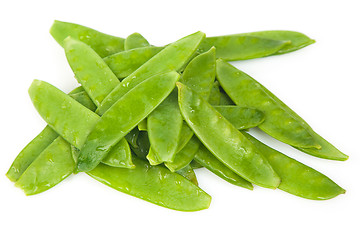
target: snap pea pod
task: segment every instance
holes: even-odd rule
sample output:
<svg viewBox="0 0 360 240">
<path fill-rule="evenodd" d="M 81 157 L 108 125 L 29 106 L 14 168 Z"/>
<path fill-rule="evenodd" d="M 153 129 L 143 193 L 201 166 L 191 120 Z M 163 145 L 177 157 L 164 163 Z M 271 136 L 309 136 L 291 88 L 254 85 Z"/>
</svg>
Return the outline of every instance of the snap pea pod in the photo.
<svg viewBox="0 0 360 240">
<path fill-rule="evenodd" d="M 151 58 L 161 51 L 164 47 L 157 47 L 151 46 L 147 47 L 137 48 L 121 52 L 105 57 L 104 60 L 116 76 L 121 79 L 126 77 L 130 75 Z"/>
<path fill-rule="evenodd" d="M 106 156 L 113 146 L 115 145 L 127 134 L 142 120 L 150 114 L 171 92 L 174 89 L 175 83 L 179 78 L 179 74 L 175 72 L 170 72 L 153 76 L 139 84 L 117 101 L 96 123 L 87 137 L 86 141 L 79 154 L 77 167 L 79 171 L 89 171 L 96 167 Z"/>
<path fill-rule="evenodd" d="M 20 177 L 14 185 L 18 187 L 24 191 L 26 195 L 32 195 L 40 193 L 49 189 L 59 183 L 73 172 L 75 168 L 75 163 L 71 152 L 71 148 L 70 144 L 66 142 L 63 138 L 58 137 L 46 148 L 45 148 L 27 168 Z"/>
<path fill-rule="evenodd" d="M 180 136 L 180 133 L 183 122 L 181 114 L 178 106 L 177 95 L 177 91 L 174 90 L 147 118 L 147 129 L 151 147 L 150 146 L 150 151 L 147 157 L 150 163 L 156 165 L 165 162 L 171 162 L 174 160 Z"/>
<path fill-rule="evenodd" d="M 29 95 L 35 107 L 44 120 L 62 137 L 72 145 L 79 149 L 83 147 L 87 137 L 92 129 L 100 118 L 99 116 L 76 101 L 58 89 L 48 83 L 35 79 L 29 89 Z M 121 141 L 112 149 L 113 153 L 109 155 L 109 159 L 103 161 L 113 165 L 116 163 L 114 159 L 117 156 L 127 157 L 125 158 L 117 158 L 118 166 L 130 167 L 135 167 L 131 162 L 130 150 L 127 142 L 125 139 Z"/>
<path fill-rule="evenodd" d="M 197 186 L 198 186 L 198 182 L 196 176 L 196 175 L 192 167 L 188 164 L 188 165 L 181 169 L 181 170 L 175 172 L 179 174 L 190 181 Z"/>
<path fill-rule="evenodd" d="M 134 33 L 130 35 L 125 39 L 124 48 L 126 50 L 128 50 L 137 48 L 146 47 L 150 46 L 149 42 L 139 33 Z"/>
<path fill-rule="evenodd" d="M 265 120 L 264 113 L 258 110 L 250 108 L 236 106 L 232 106 L 226 105 L 224 106 L 213 106 L 216 111 L 217 111 L 224 117 L 237 129 L 245 129 L 252 128 L 258 126 Z"/>
<path fill-rule="evenodd" d="M 27 144 L 14 160 L 6 175 L 11 181 L 16 182 L 28 167 L 40 154 L 42 152 L 59 136 L 50 126 L 46 126 L 41 133 L 36 136 L 29 144 Z M 83 87 L 78 87 L 69 93 L 69 95 L 76 99 L 83 104 L 90 105 L 86 99 L 81 95 L 76 95 L 81 93 L 83 91 Z"/>
<path fill-rule="evenodd" d="M 127 169 L 115 168 L 100 164 L 95 168 L 87 173 L 88 175 L 101 182 L 119 191 L 167 208 L 182 211 L 196 211 L 208 208 L 210 204 L 211 198 L 210 196 L 194 184 L 180 175 L 176 173 L 171 172 L 163 166 L 152 166 L 145 161 L 133 156 L 133 161 L 137 168 L 131 169 Z"/>
<path fill-rule="evenodd" d="M 271 97 L 262 85 L 248 75 L 226 62 L 218 58 L 217 63 L 217 78 L 221 86 L 233 101 L 238 105 L 257 109 L 261 111 L 265 114 L 265 121 L 259 125 L 259 128 L 271 136 L 283 142 L 293 146 L 308 148 L 312 147 L 321 148 L 314 138 L 311 130 L 308 124 L 278 99 Z"/>
<path fill-rule="evenodd" d="M 196 136 L 192 136 L 192 137 L 188 143 L 182 148 L 182 150 L 177 153 L 173 162 L 169 162 L 165 163 L 165 165 L 170 171 L 175 172 L 180 170 L 189 165 L 189 163 L 193 160 L 195 155 L 199 148 L 200 144 L 200 143 Z"/>
<path fill-rule="evenodd" d="M 201 142 L 223 163 L 232 170 L 245 179 L 257 185 L 269 188 L 275 188 L 280 184 L 280 179 L 267 161 L 262 156 L 250 141 L 245 137 L 230 123 L 219 114 L 210 104 L 200 97 L 193 91 L 181 83 L 177 83 L 179 94 L 179 104 L 182 115 L 189 126 L 194 132 Z"/>
<path fill-rule="evenodd" d="M 311 39 L 307 36 L 306 35 L 299 32 L 292 31 L 276 30 L 272 30 L 268 31 L 262 31 L 246 33 L 239 34 L 239 35 L 246 36 L 252 36 L 269 39 L 276 40 L 285 41 L 289 41 L 291 42 L 273 54 L 276 55 L 282 54 L 294 51 L 305 47 L 314 43 L 315 43 L 315 40 Z"/>
<path fill-rule="evenodd" d="M 91 47 L 84 43 L 78 40 L 69 37 L 64 40 L 63 45 L 68 62 L 74 73 L 77 80 L 83 87 L 96 106 L 99 106 L 103 100 L 116 86 L 120 84 L 118 79 L 107 65 L 103 60 Z"/>
<path fill-rule="evenodd" d="M 55 20 L 50 30 L 50 33 L 57 42 L 63 47 L 63 40 L 69 36 L 75 39 L 77 39 L 85 43 L 91 47 L 96 52 L 102 57 L 106 57 L 107 56 L 124 50 L 124 39 L 106 34 L 100 32 L 90 28 L 80 25 L 72 23 L 59 21 Z"/>
<path fill-rule="evenodd" d="M 281 178 L 281 182 L 278 188 L 291 194 L 308 199 L 319 200 L 323 200 L 330 199 L 346 192 L 343 189 L 330 179 L 321 173 L 289 157 L 265 145 L 247 133 L 243 133 L 261 152 L 268 160 L 271 165 Z"/>
<path fill-rule="evenodd" d="M 263 57 L 271 55 L 276 53 L 290 43 L 290 41 L 282 41 L 262 38 L 251 36 L 238 35 L 228 35 L 213 37 L 208 37 L 203 41 L 199 47 L 199 53 L 209 50 L 213 45 L 216 49 L 216 57 L 229 61 L 243 60 Z"/>
<path fill-rule="evenodd" d="M 193 135 L 193 131 L 191 129 L 184 120 L 182 125 L 180 136 L 177 149 L 177 153 L 182 150 L 184 146 L 189 142 Z"/>
<path fill-rule="evenodd" d="M 194 157 L 194 161 L 202 166 L 206 168 L 221 178 L 228 182 L 237 186 L 243 187 L 250 190 L 253 190 L 253 185 L 248 181 L 244 179 L 237 174 L 225 165 L 220 161 L 202 144 L 201 143 L 199 149 Z"/>
<path fill-rule="evenodd" d="M 176 71 L 182 67 L 192 56 L 195 52 L 198 46 L 205 36 L 205 34 L 201 32 L 196 32 L 177 41 L 169 45 L 153 57 L 134 72 L 124 79 L 119 86 L 114 89 L 104 100 L 98 109 L 97 112 L 101 115 L 115 103 L 119 99 L 125 94 L 137 85 L 149 77 L 159 73 L 166 72 L 172 70 Z"/>
</svg>

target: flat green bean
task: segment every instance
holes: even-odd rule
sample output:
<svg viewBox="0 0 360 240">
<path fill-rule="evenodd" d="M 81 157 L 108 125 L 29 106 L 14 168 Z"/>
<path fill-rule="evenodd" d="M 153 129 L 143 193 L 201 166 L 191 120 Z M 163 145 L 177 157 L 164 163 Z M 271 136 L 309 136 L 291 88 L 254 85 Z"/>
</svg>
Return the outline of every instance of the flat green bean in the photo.
<svg viewBox="0 0 360 240">
<path fill-rule="evenodd" d="M 202 143 L 223 163 L 232 170 L 248 181 L 263 187 L 271 188 L 275 188 L 280 184 L 280 179 L 267 161 L 262 156 L 251 142 L 244 137 L 237 129 L 217 112 L 210 104 L 200 97 L 193 91 L 181 83 L 177 83 L 179 94 L 179 104 L 181 112 L 185 120 Z"/>
<path fill-rule="evenodd" d="M 164 207 L 176 210 L 185 211 L 196 211 L 208 208 L 210 204 L 211 198 L 210 196 L 194 184 L 180 175 L 176 173 L 171 172 L 163 166 L 151 166 L 145 161 L 133 156 L 133 161 L 137 168 L 131 169 L 127 169 L 115 168 L 100 164 L 95 168 L 87 173 L 88 175 L 101 182 L 117 190 Z"/>
</svg>

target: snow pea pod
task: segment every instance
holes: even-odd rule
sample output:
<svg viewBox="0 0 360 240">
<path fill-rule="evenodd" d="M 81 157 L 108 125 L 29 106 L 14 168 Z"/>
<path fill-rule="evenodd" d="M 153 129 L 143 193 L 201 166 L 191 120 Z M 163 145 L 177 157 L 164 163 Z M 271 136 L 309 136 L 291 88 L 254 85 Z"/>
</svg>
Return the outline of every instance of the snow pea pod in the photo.
<svg viewBox="0 0 360 240">
<path fill-rule="evenodd" d="M 271 165 L 281 178 L 281 182 L 278 188 L 291 194 L 308 199 L 319 200 L 323 200 L 330 199 L 346 192 L 343 189 L 330 179 L 321 173 L 289 157 L 265 145 L 247 133 L 243 133 L 261 152 L 268 160 Z"/>
<path fill-rule="evenodd" d="M 130 35 L 125 39 L 124 48 L 126 50 L 127 50 L 144 47 L 150 46 L 149 42 L 139 33 L 134 33 Z"/>
<path fill-rule="evenodd" d="M 213 45 L 216 49 L 216 57 L 219 58 L 230 61 L 243 60 L 263 57 L 271 55 L 276 53 L 290 43 L 290 41 L 283 41 L 261 38 L 252 36 L 248 36 L 238 35 L 228 35 L 213 37 L 208 37 L 203 41 L 199 47 L 199 53 L 209 50 Z"/>
<path fill-rule="evenodd" d="M 278 99 L 272 98 L 261 84 L 243 72 L 226 62 L 218 58 L 217 63 L 217 78 L 221 86 L 233 101 L 238 105 L 257 109 L 261 111 L 265 114 L 265 121 L 259 125 L 259 128 L 271 136 L 283 142 L 293 146 L 308 148 L 313 147 L 320 148 L 320 146 L 313 137 L 310 128 L 308 124 Z"/>
<path fill-rule="evenodd" d="M 217 81 L 215 81 L 211 89 L 210 94 L 207 100 L 208 100 L 208 102 L 212 105 L 219 105 L 221 100 L 221 94 L 219 86 L 219 82 Z"/>
<path fill-rule="evenodd" d="M 137 48 L 121 52 L 105 57 L 104 60 L 116 76 L 121 79 L 127 77 L 135 71 L 142 65 L 158 53 L 164 48 L 162 47 L 157 47 L 151 46 L 149 47 Z"/>
<path fill-rule="evenodd" d="M 174 160 L 180 136 L 181 126 L 182 128 L 183 120 L 178 106 L 177 95 L 177 91 L 174 90 L 147 118 L 147 129 L 150 142 L 151 145 L 149 154 L 147 158 L 151 164 L 159 164 L 165 162 L 171 162 Z"/>
<path fill-rule="evenodd" d="M 193 131 L 191 129 L 184 120 L 182 126 L 180 136 L 178 144 L 177 153 L 189 142 L 193 135 Z"/>
<path fill-rule="evenodd" d="M 80 25 L 72 23 L 59 21 L 55 20 L 50 30 L 50 33 L 57 42 L 63 47 L 63 40 L 69 36 L 75 39 L 79 40 L 85 43 L 91 47 L 96 52 L 102 57 L 106 57 L 107 56 L 124 50 L 124 39 L 106 34 L 100 32 L 90 28 Z"/>
<path fill-rule="evenodd" d="M 243 187 L 249 189 L 249 190 L 253 190 L 253 185 L 248 181 L 244 179 L 234 172 L 220 161 L 202 144 L 201 143 L 199 149 L 194 158 L 195 162 L 196 162 L 202 166 L 203 166 L 218 176 L 228 182 L 237 186 Z"/>
<path fill-rule="evenodd" d="M 192 56 L 195 52 L 200 43 L 204 38 L 205 34 L 201 32 L 196 32 L 177 41 L 169 45 L 145 63 L 134 72 L 124 79 L 119 86 L 114 89 L 104 100 L 98 109 L 97 112 L 101 115 L 108 109 L 119 99 L 138 84 L 153 75 L 173 70 L 176 71 L 182 67 Z"/>
<path fill-rule="evenodd" d="M 275 188 L 280 184 L 280 179 L 267 161 L 262 156 L 250 141 L 245 137 L 230 123 L 219 114 L 210 104 L 200 97 L 193 91 L 181 83 L 177 83 L 179 94 L 179 104 L 181 112 L 185 120 L 202 143 L 223 163 L 232 170 L 245 179 L 257 185 L 269 188 Z"/>
<path fill-rule="evenodd" d="M 182 150 L 177 153 L 173 162 L 169 162 L 165 163 L 165 165 L 170 171 L 175 172 L 180 170 L 189 165 L 189 163 L 193 160 L 195 155 L 199 148 L 200 144 L 200 143 L 196 136 L 192 136 L 192 137 L 188 143 L 182 148 Z"/>
<path fill-rule="evenodd" d="M 290 41 L 290 44 L 288 44 L 273 54 L 273 55 L 277 55 L 286 53 L 294 51 L 305 47 L 314 43 L 316 41 L 312 39 L 307 36 L 306 35 L 299 32 L 292 31 L 278 30 L 271 30 L 269 31 L 262 31 L 246 33 L 239 34 L 239 35 L 246 36 L 252 36 L 269 39 L 283 41 Z"/>
<path fill-rule="evenodd" d="M 250 108 L 235 106 L 225 105 L 227 106 L 213 106 L 215 109 L 217 111 L 224 117 L 237 129 L 246 129 L 258 126 L 259 125 L 265 120 L 264 113 L 258 110 Z"/>
<path fill-rule="evenodd" d="M 48 83 L 35 79 L 29 89 L 29 95 L 35 107 L 44 120 L 62 137 L 72 145 L 79 149 L 83 147 L 87 137 L 92 129 L 100 118 L 99 116 L 76 101 L 58 89 Z M 124 139 L 117 144 L 113 149 L 108 159 L 104 159 L 105 162 L 114 166 L 115 164 L 119 167 L 135 167 L 131 162 L 130 150 L 127 141 Z"/>
<path fill-rule="evenodd" d="M 119 80 L 103 60 L 91 47 L 84 43 L 78 40 L 69 37 L 64 40 L 63 45 L 68 62 L 74 73 L 77 80 L 83 87 L 96 106 L 99 106 L 103 100 L 116 86 L 120 84 Z"/>
<path fill-rule="evenodd" d="M 136 166 L 134 169 L 127 169 L 115 168 L 100 164 L 95 168 L 87 173 L 88 175 L 101 182 L 119 191 L 167 208 L 182 211 L 196 211 L 208 208 L 210 204 L 211 198 L 210 196 L 194 184 L 180 175 L 176 173 L 171 172 L 163 166 L 152 166 L 145 161 L 133 156 L 133 160 Z"/>
<path fill-rule="evenodd" d="M 13 162 L 6 175 L 11 181 L 16 182 L 28 167 L 40 154 L 42 152 L 59 136 L 50 126 L 46 126 L 41 133 L 36 136 L 33 140 L 24 147 L 18 155 Z M 83 87 L 78 87 L 69 93 L 69 95 L 87 107 L 92 107 L 90 101 L 83 96 Z"/>
<path fill-rule="evenodd" d="M 116 102 L 96 123 L 91 132 L 87 137 L 86 141 L 79 154 L 77 167 L 79 171 L 89 171 L 96 167 L 106 156 L 113 146 L 115 145 L 127 134 L 142 120 L 150 114 L 171 92 L 174 89 L 175 83 L 179 78 L 179 74 L 175 72 L 170 72 L 162 74 L 156 75 L 148 79 L 135 87 Z"/>
<path fill-rule="evenodd" d="M 75 163 L 71 152 L 71 148 L 70 144 L 66 142 L 62 137 L 58 137 L 44 150 L 42 151 L 32 163 L 24 172 L 15 184 L 19 188 L 23 189 L 26 195 L 31 195 L 40 193 L 49 189 L 59 183 L 73 172 L 75 168 Z"/>
</svg>

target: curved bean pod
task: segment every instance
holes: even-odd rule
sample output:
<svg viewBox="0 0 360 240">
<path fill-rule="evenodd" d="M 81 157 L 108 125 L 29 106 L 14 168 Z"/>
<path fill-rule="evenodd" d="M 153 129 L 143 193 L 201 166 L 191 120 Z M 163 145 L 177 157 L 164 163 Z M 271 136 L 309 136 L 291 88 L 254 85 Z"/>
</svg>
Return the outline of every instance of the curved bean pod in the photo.
<svg viewBox="0 0 360 240">
<path fill-rule="evenodd" d="M 150 46 L 149 42 L 139 33 L 134 33 L 130 35 L 125 39 L 124 48 L 126 50 L 127 50 L 144 47 Z"/>
<path fill-rule="evenodd" d="M 57 42 L 63 47 L 63 40 L 69 36 L 75 39 L 77 39 L 85 43 L 91 47 L 96 52 L 102 57 L 106 57 L 107 56 L 124 50 L 124 39 L 106 34 L 100 32 L 90 28 L 80 25 L 72 23 L 59 21 L 55 20 L 50 30 L 50 33 Z"/>
<path fill-rule="evenodd" d="M 143 82 L 135 87 L 116 102 L 96 123 L 91 132 L 87 137 L 86 141 L 80 152 L 77 166 L 79 171 L 89 171 L 96 167 L 106 156 L 112 147 L 116 144 L 142 120 L 150 114 L 171 92 L 174 88 L 175 82 L 179 79 L 179 75 L 175 71 L 162 74 L 156 75 Z"/>
<path fill-rule="evenodd" d="M 278 188 L 291 194 L 308 199 L 319 200 L 323 200 L 330 199 L 346 192 L 343 189 L 330 179 L 321 173 L 289 157 L 265 145 L 247 133 L 243 133 L 261 152 L 268 160 L 271 165 L 281 178 L 281 182 Z"/>
<path fill-rule="evenodd" d="M 271 167 L 269 163 L 262 156 L 251 142 L 245 137 L 230 123 L 219 114 L 210 104 L 200 97 L 193 91 L 181 83 L 177 83 L 179 94 L 179 104 L 181 112 L 185 120 L 203 144 L 223 163 L 232 170 L 245 179 L 260 186 L 271 188 L 275 188 L 279 185 L 280 181 L 278 176 Z"/>
<path fill-rule="evenodd" d="M 195 156 L 194 161 L 202 166 L 206 168 L 221 178 L 228 182 L 237 186 L 243 187 L 250 190 L 253 190 L 253 185 L 248 181 L 244 179 L 234 172 L 220 161 L 202 144 L 201 143 L 198 151 Z"/>
<path fill-rule="evenodd" d="M 248 75 L 222 60 L 218 58 L 217 63 L 217 78 L 221 86 L 233 101 L 238 105 L 257 109 L 261 111 L 265 114 L 265 121 L 258 127 L 271 136 L 283 142 L 293 146 L 308 148 L 312 147 L 319 148 L 321 147 L 315 140 L 307 123 L 296 114 L 288 107 L 279 100 L 271 97 L 262 85 Z"/>
<path fill-rule="evenodd" d="M 101 115 L 115 103 L 119 99 L 125 94 L 137 85 L 146 79 L 156 74 L 166 72 L 173 70 L 176 71 L 182 67 L 192 56 L 195 52 L 198 46 L 205 36 L 205 34 L 201 32 L 196 32 L 173 43 L 169 45 L 153 57 L 134 72 L 123 80 L 119 86 L 117 87 L 107 96 L 98 109 L 97 112 Z"/>
<path fill-rule="evenodd" d="M 145 161 L 133 156 L 133 160 L 136 166 L 134 169 L 128 169 L 114 168 L 101 164 L 86 174 L 101 182 L 119 191 L 167 208 L 182 211 L 196 211 L 208 208 L 210 204 L 211 198 L 210 196 L 194 184 L 180 175 L 176 173 L 171 172 L 163 166 L 151 166 Z"/>
</svg>

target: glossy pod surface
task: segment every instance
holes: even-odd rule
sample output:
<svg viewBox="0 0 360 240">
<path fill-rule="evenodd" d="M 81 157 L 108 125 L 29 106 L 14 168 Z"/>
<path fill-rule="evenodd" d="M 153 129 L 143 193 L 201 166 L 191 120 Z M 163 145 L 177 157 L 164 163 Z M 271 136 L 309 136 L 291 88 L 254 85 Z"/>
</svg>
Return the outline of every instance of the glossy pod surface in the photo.
<svg viewBox="0 0 360 240">
<path fill-rule="evenodd" d="M 106 156 L 112 147 L 115 145 L 141 121 L 151 113 L 171 92 L 174 88 L 175 82 L 179 79 L 179 75 L 175 72 L 169 72 L 151 77 L 134 88 L 117 101 L 100 119 L 92 129 L 90 134 L 87 137 L 86 142 L 80 152 L 78 160 L 78 171 L 88 171 L 96 167 Z"/>
<path fill-rule="evenodd" d="M 99 108 L 97 112 L 101 115 L 115 103 L 119 99 L 125 94 L 137 85 L 146 79 L 156 74 L 171 71 L 177 71 L 192 57 L 196 50 L 198 46 L 205 36 L 205 34 L 201 32 L 196 32 L 173 43 L 169 45 L 153 57 L 134 72 L 123 80 L 120 85 L 113 90 L 105 99 Z"/>
<path fill-rule="evenodd" d="M 90 28 L 80 25 L 72 23 L 59 21 L 56 20 L 51 27 L 50 32 L 54 39 L 63 47 L 63 40 L 69 36 L 75 39 L 82 41 L 88 45 L 98 53 L 102 58 L 107 56 L 124 50 L 124 39 L 106 34 L 100 32 Z"/>
<path fill-rule="evenodd" d="M 267 161 L 262 156 L 251 142 L 244 137 L 237 129 L 222 116 L 208 103 L 189 88 L 180 83 L 177 83 L 179 91 L 179 104 L 181 112 L 185 120 L 203 144 L 223 163 L 232 170 L 245 179 L 260 186 L 271 188 L 275 188 L 279 185 L 280 181 L 279 177 L 273 170 Z"/>
<path fill-rule="evenodd" d="M 279 100 L 273 98 L 265 91 L 263 86 L 255 80 L 243 72 L 226 62 L 219 59 L 217 62 L 217 78 L 221 86 L 233 101 L 238 105 L 257 109 L 261 111 L 265 114 L 265 121 L 258 127 L 271 136 L 283 142 L 293 146 L 310 148 L 311 147 L 320 148 L 320 145 L 314 139 L 307 123 L 303 120 L 289 108 Z"/>
<path fill-rule="evenodd" d="M 268 160 L 271 165 L 280 177 L 281 181 L 279 189 L 300 197 L 316 200 L 326 200 L 337 196 L 337 195 L 345 193 L 345 190 L 343 189 L 330 179 L 321 173 L 289 157 L 267 146 L 245 132 L 244 134 L 261 152 Z"/>
<path fill-rule="evenodd" d="M 208 208 L 212 198 L 206 193 L 194 184 L 180 175 L 176 173 L 171 172 L 163 166 L 152 166 L 145 161 L 133 156 L 133 160 L 136 166 L 134 169 L 125 169 L 109 167 L 101 164 L 87 174 L 99 181 L 117 190 L 161 206 L 176 210 L 185 211 L 196 211 Z"/>
</svg>

